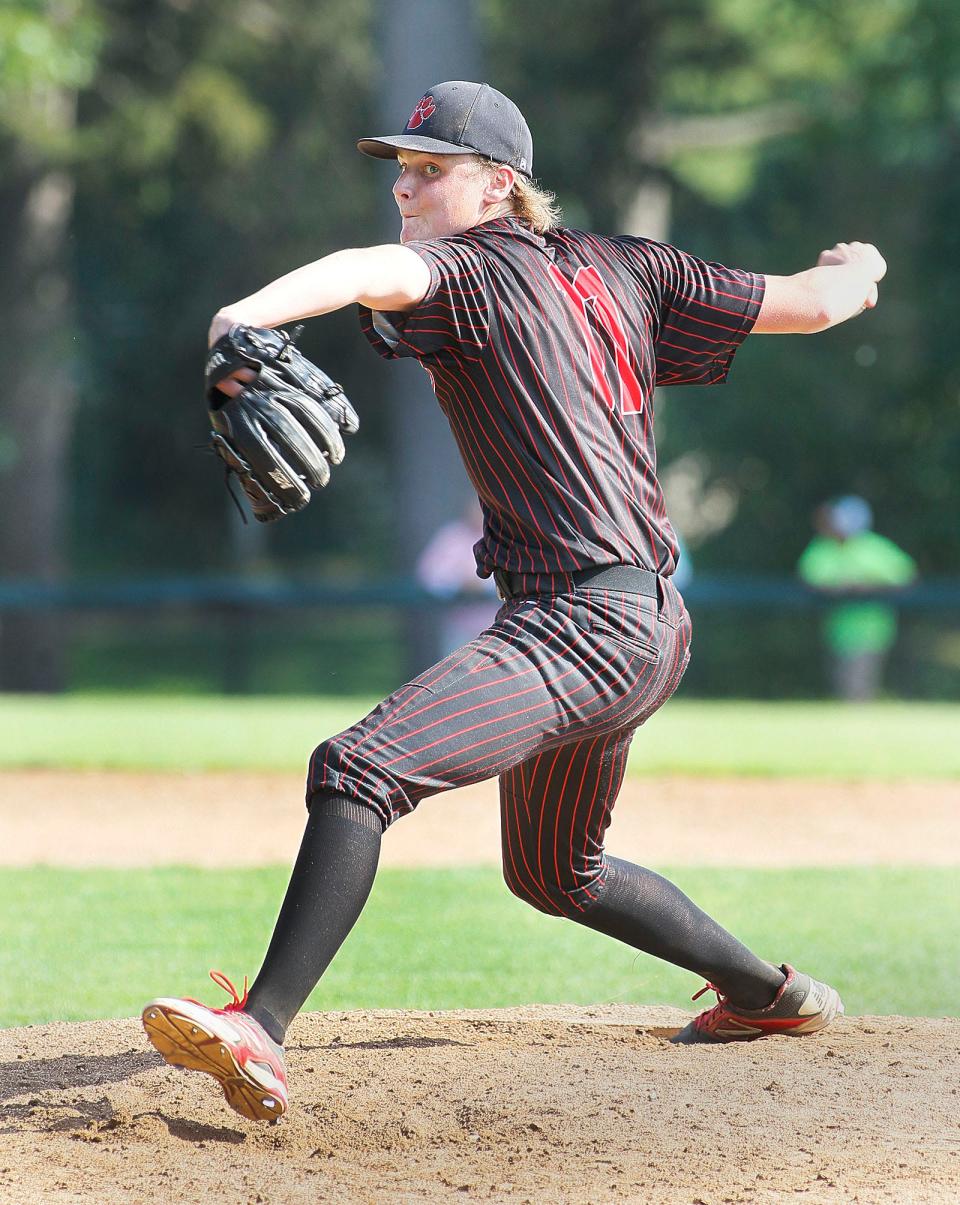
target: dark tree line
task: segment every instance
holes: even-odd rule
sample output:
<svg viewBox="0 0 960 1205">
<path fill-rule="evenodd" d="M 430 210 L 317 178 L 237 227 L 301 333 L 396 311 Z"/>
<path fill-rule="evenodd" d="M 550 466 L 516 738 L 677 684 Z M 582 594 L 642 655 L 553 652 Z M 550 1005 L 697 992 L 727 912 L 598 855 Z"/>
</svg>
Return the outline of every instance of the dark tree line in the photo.
<svg viewBox="0 0 960 1205">
<path fill-rule="evenodd" d="M 0 576 L 38 578 L 248 569 L 361 576 L 395 569 L 395 428 L 387 420 L 391 386 L 346 312 L 308 326 L 303 347 L 345 383 L 364 424 L 323 503 L 253 539 L 239 537 L 218 473 L 196 446 L 206 439 L 198 382 L 206 322 L 217 305 L 314 256 L 379 237 L 383 175 L 353 151 L 354 138 L 373 129 L 383 74 L 377 7 L 366 0 L 279 0 L 269 5 L 218 0 L 24 0 L 5 7 L 0 29 L 0 295 L 11 344 L 0 411 Z M 865 238 L 880 244 L 891 265 L 878 311 L 813 341 L 750 340 L 723 391 L 676 390 L 661 398 L 661 465 L 702 573 L 718 567 L 790 573 L 816 501 L 853 489 L 871 498 L 881 528 L 911 550 L 928 576 L 960 572 L 960 394 L 952 303 L 959 260 L 956 216 L 960 184 L 960 11 L 946 0 L 852 0 L 842 5 L 796 0 L 595 2 L 477 0 L 487 77 L 517 99 L 536 134 L 538 175 L 557 192 L 572 223 L 667 237 L 706 257 L 774 273 L 798 271 L 837 238 Z M 56 631 L 34 616 L 3 627 L 4 684 L 56 681 Z"/>
</svg>

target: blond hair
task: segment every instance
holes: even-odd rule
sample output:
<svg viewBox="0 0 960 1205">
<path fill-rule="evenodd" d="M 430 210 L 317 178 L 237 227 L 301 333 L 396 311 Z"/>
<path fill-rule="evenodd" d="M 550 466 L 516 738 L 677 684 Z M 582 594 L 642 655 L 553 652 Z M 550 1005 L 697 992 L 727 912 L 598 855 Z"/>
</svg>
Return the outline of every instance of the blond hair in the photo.
<svg viewBox="0 0 960 1205">
<path fill-rule="evenodd" d="M 562 217 L 562 212 L 554 193 L 543 188 L 532 180 L 518 173 L 512 190 L 507 199 L 512 208 L 512 212 L 536 233 L 542 234 L 559 225 Z M 475 157 L 481 170 L 493 172 L 502 164 L 479 155 Z"/>
<path fill-rule="evenodd" d="M 559 225 L 562 217 L 561 207 L 556 203 L 556 195 L 540 186 L 534 181 L 519 175 L 508 199 L 512 202 L 514 213 L 536 233 L 542 234 Z"/>
</svg>

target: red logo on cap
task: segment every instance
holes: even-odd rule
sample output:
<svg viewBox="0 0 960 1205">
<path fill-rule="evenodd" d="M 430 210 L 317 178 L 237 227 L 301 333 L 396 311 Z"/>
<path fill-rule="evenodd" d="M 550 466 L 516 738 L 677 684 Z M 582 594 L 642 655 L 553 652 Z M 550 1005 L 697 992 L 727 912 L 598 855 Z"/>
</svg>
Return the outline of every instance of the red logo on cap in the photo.
<svg viewBox="0 0 960 1205">
<path fill-rule="evenodd" d="M 426 94 L 418 103 L 407 124 L 407 129 L 410 130 L 416 129 L 436 111 L 436 106 L 432 96 Z"/>
</svg>

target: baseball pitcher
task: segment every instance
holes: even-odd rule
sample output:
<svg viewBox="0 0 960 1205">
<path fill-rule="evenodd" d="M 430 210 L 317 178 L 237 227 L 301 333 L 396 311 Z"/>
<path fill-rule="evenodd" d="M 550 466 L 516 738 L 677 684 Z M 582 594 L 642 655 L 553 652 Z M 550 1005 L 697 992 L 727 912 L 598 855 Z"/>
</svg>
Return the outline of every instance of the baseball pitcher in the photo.
<svg viewBox="0 0 960 1205">
<path fill-rule="evenodd" d="M 373 884 L 383 832 L 427 797 L 493 777 L 499 779 L 504 877 L 510 890 L 539 911 L 570 920 L 703 976 L 718 999 L 673 1038 L 683 1044 L 815 1033 L 843 1011 L 837 991 L 789 965 L 757 956 L 657 873 L 606 853 L 604 842 L 634 733 L 676 690 L 689 659 L 692 624 L 672 578 L 678 551 L 657 477 L 653 411 L 655 386 L 723 383 L 746 335 L 819 332 L 876 305 L 886 264 L 872 244 L 838 243 L 805 272 L 777 277 L 723 266 L 642 237 L 604 237 L 560 225 L 553 197 L 534 182 L 532 136 L 518 107 L 488 84 L 452 81 L 428 89 L 399 135 L 360 139 L 361 153 L 396 161 L 395 198 L 401 222 L 399 244 L 339 250 L 218 311 L 210 328 L 209 396 L 218 450 L 264 518 L 297 509 L 343 455 L 342 433 L 356 429 L 356 417 L 332 381 L 277 369 L 295 354 L 280 325 L 358 304 L 362 333 L 381 357 L 418 360 L 429 376 L 483 510 L 483 535 L 475 550 L 479 577 L 493 577 L 504 602 L 490 628 L 396 691 L 357 725 L 320 743 L 309 762 L 305 835 L 262 969 L 242 998 L 217 974 L 234 999 L 223 1009 L 169 996 L 149 1003 L 142 1017 L 151 1041 L 170 1063 L 213 1074 L 231 1105 L 249 1119 L 277 1119 L 288 1104 L 283 1044 L 288 1027 L 357 920 Z"/>
</svg>

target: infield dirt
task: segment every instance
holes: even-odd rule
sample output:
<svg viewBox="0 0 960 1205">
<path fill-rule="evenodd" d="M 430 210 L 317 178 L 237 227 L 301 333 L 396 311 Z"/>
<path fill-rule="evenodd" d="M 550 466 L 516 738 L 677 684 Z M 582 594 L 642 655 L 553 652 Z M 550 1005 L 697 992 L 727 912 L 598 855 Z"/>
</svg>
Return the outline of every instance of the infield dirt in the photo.
<svg viewBox="0 0 960 1205">
<path fill-rule="evenodd" d="M 960 863 L 960 782 L 899 781 L 895 784 L 791 779 L 626 778 L 606 837 L 610 851 L 650 865 L 791 866 L 888 864 L 949 865 Z M 293 863 L 305 822 L 302 778 L 295 774 L 147 774 L 34 770 L 0 774 L 0 865 L 131 866 L 177 863 L 211 867 Z M 424 801 L 414 814 L 393 825 L 384 839 L 381 866 L 448 866 L 499 861 L 499 816 L 496 783 L 485 783 Z M 217 841 L 197 841 L 198 823 Z"/>
<path fill-rule="evenodd" d="M 148 1045 L 137 1020 L 64 1024 L 0 1031 L 0 1201 L 4 1203 L 234 1203 L 499 1201 L 551 1205 L 615 1202 L 931 1202 L 960 1202 L 960 1023 L 952 1019 L 847 1017 L 821 1035 L 718 1047 L 674 1047 L 667 1039 L 688 1015 L 675 1009 L 615 1005 L 590 1008 L 546 1006 L 488 1012 L 308 1014 L 297 1019 L 289 1035 L 291 1113 L 276 1125 L 249 1124 L 228 1109 L 212 1079 L 167 1068 Z M 955 862 L 960 819 L 957 784 L 840 785 L 787 782 L 629 781 L 612 830 L 612 847 L 656 861 L 754 865 Z M 167 846 L 151 843 L 151 861 L 183 861 L 178 844 L 197 808 L 241 808 L 245 825 L 256 815 L 284 848 L 260 847 L 264 861 L 290 861 L 303 817 L 289 802 L 296 780 L 36 774 L 3 776 L 3 863 L 145 864 L 135 834 L 149 811 L 175 798 Z M 495 799 L 479 792 L 405 822 L 435 863 L 489 860 L 496 856 Z M 805 825 L 803 841 L 784 843 L 781 819 L 803 799 L 823 823 Z M 388 837 L 385 857 L 395 865 L 406 860 Z M 96 845 L 79 839 L 94 823 L 101 839 Z M 64 801 L 62 808 L 37 809 L 36 798 Z M 219 850 L 224 864 L 240 864 L 228 848 Z"/>
</svg>

